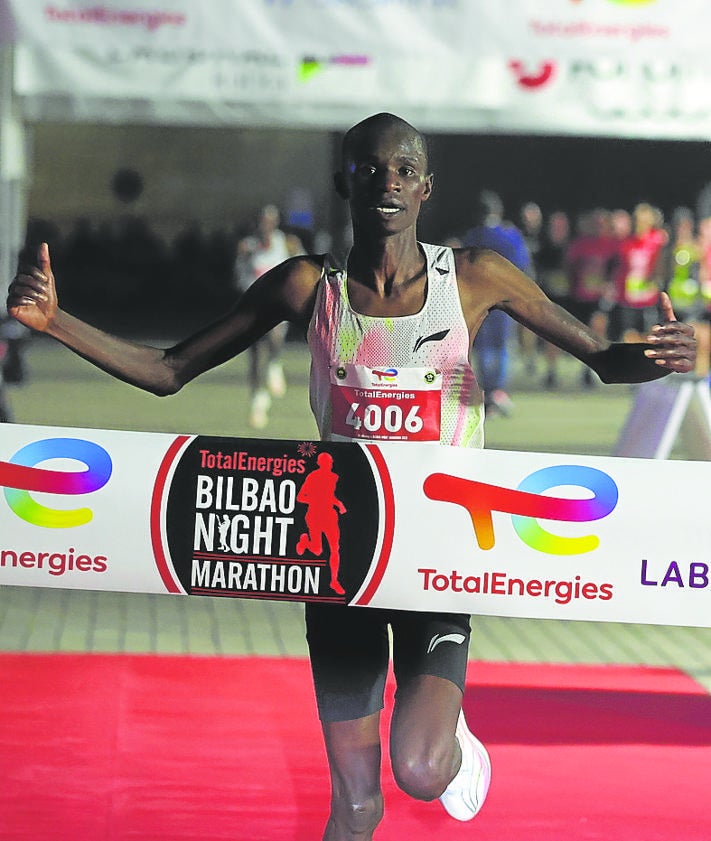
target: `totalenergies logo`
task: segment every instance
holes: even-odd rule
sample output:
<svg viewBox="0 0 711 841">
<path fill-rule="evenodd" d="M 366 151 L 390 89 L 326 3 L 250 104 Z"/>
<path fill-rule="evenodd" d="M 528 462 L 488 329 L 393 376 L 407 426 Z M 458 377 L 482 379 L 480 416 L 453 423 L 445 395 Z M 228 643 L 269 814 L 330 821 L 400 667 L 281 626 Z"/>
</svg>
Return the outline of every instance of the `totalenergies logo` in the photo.
<svg viewBox="0 0 711 841">
<path fill-rule="evenodd" d="M 4 494 L 9 506 L 16 515 L 27 522 L 44 528 L 69 528 L 86 524 L 93 518 L 93 511 L 86 507 L 71 509 L 54 509 L 41 504 L 32 498 L 31 491 L 61 495 L 75 495 L 91 493 L 103 487 L 108 481 L 112 472 L 112 462 L 108 453 L 100 446 L 84 439 L 64 438 L 52 438 L 37 441 L 23 447 L 7 462 L 0 462 L 0 485 L 4 487 Z M 40 468 L 35 465 L 54 459 L 67 459 L 83 463 L 86 469 L 75 471 Z"/>
<path fill-rule="evenodd" d="M 386 369 L 373 369 L 371 372 L 373 378 L 373 382 L 378 384 L 389 383 L 391 384 L 397 381 L 398 369 L 392 368 Z"/>
<path fill-rule="evenodd" d="M 614 510 L 618 500 L 618 487 L 609 475 L 597 469 L 576 465 L 561 465 L 541 469 L 527 476 L 515 490 L 440 473 L 431 474 L 424 482 L 424 491 L 428 498 L 460 505 L 469 511 L 479 548 L 487 550 L 495 546 L 495 537 L 492 513 L 496 511 L 510 514 L 514 528 L 519 538 L 532 549 L 548 554 L 561 555 L 583 554 L 595 550 L 599 545 L 599 538 L 592 534 L 576 537 L 566 537 L 547 531 L 538 523 L 538 519 L 567 522 L 589 522 L 604 518 Z M 572 498 L 549 496 L 543 492 L 563 486 L 581 487 L 592 493 L 592 497 Z"/>
</svg>

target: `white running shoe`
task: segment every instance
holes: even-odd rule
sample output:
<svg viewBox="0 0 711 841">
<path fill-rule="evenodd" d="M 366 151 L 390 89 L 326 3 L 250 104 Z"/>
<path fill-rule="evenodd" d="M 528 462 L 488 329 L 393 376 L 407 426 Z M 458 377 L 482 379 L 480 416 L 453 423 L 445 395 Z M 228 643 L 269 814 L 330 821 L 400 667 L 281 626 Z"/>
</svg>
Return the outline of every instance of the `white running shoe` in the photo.
<svg viewBox="0 0 711 841">
<path fill-rule="evenodd" d="M 491 781 L 491 762 L 485 747 L 468 729 L 463 711 L 460 711 L 456 729 L 456 737 L 461 747 L 462 759 L 459 771 L 439 799 L 450 816 L 460 821 L 469 821 L 479 813 L 485 801 Z"/>
<path fill-rule="evenodd" d="M 284 396 L 286 392 L 286 382 L 282 365 L 279 361 L 273 361 L 268 364 L 266 377 L 267 381 L 267 386 L 271 395 L 276 398 L 280 398 Z"/>
</svg>

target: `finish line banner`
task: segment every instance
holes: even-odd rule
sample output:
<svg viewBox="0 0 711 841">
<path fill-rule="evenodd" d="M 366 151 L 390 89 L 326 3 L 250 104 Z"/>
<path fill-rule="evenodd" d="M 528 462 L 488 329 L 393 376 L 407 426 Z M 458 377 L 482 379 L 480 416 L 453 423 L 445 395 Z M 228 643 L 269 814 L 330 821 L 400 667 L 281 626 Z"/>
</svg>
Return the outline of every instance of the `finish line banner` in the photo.
<svg viewBox="0 0 711 841">
<path fill-rule="evenodd" d="M 9 425 L 0 426 L 0 584 L 25 586 L 301 601 L 504 616 L 647 623 L 711 627 L 711 532 L 707 495 L 711 480 L 711 463 L 456 449 L 428 444 L 303 442 Z"/>
</svg>

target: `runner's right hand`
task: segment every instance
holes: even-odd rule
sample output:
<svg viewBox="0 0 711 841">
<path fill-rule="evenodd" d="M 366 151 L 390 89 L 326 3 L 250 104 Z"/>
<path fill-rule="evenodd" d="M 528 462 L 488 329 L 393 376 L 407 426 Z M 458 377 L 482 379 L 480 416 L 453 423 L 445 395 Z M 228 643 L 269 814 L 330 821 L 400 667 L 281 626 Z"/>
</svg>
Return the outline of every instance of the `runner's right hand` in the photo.
<svg viewBox="0 0 711 841">
<path fill-rule="evenodd" d="M 42 243 L 38 249 L 37 266 L 22 265 L 8 290 L 7 309 L 9 314 L 27 327 L 40 332 L 46 331 L 53 319 L 58 307 L 54 276 L 52 271 L 47 243 Z"/>
</svg>

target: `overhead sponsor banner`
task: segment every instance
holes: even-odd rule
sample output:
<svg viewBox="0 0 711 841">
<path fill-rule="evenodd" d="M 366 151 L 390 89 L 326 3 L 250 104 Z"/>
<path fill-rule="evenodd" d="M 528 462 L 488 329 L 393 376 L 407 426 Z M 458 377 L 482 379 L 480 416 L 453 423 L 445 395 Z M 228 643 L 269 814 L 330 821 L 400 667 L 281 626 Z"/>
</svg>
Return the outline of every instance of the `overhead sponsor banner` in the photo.
<svg viewBox="0 0 711 841">
<path fill-rule="evenodd" d="M 711 626 L 711 535 L 707 497 L 711 468 L 708 462 L 663 461 L 456 449 L 425 443 L 335 443 L 240 439 L 14 425 L 0 426 L 0 584 L 298 601 L 507 616 Z"/>
<path fill-rule="evenodd" d="M 377 110 L 394 110 L 426 130 L 477 130 L 699 138 L 711 136 L 711 106 L 706 95 L 711 75 L 706 38 L 711 22 L 711 8 L 702 0 L 685 0 L 682 14 L 677 0 L 511 0 L 505 3 L 482 3 L 469 0 L 215 0 L 201 4 L 183 0 L 149 3 L 144 0 L 109 0 L 100 4 L 75 0 L 0 0 L 6 36 L 16 41 L 15 84 L 29 117 L 56 116 L 63 107 L 69 116 L 113 120 L 133 114 L 134 118 L 260 125 L 303 125 L 342 128 Z"/>
</svg>

